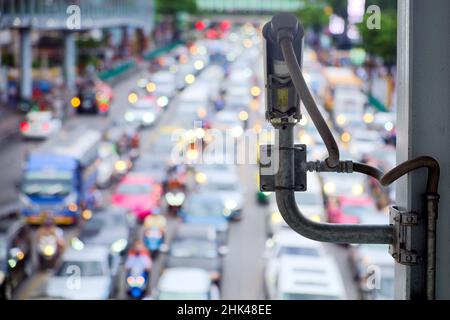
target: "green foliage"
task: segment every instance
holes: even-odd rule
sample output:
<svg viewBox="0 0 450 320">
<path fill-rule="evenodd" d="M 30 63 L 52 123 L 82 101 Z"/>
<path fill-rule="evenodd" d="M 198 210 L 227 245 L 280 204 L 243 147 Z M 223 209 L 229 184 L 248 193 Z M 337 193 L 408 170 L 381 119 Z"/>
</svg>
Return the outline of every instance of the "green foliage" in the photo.
<svg viewBox="0 0 450 320">
<path fill-rule="evenodd" d="M 162 14 L 174 15 L 177 13 L 181 12 L 192 13 L 196 13 L 197 11 L 197 7 L 196 0 L 178 0 L 174 1 L 170 0 L 156 0 L 156 9 L 157 13 Z"/>
<path fill-rule="evenodd" d="M 305 7 L 299 10 L 298 15 L 300 18 L 300 20 L 305 28 L 312 28 L 316 30 L 319 30 L 328 23 L 329 17 L 325 13 L 323 6 L 313 5 L 306 5 Z"/>
<path fill-rule="evenodd" d="M 397 44 L 397 15 L 396 10 L 389 9 L 387 10 L 382 10 L 380 19 L 381 25 L 381 29 L 377 30 L 377 29 L 370 30 L 367 26 L 367 21 L 370 17 L 370 15 L 366 14 L 362 23 L 358 25 L 358 28 L 362 38 L 362 47 L 370 54 L 381 57 L 384 61 L 386 65 L 391 65 L 396 62 Z"/>
</svg>

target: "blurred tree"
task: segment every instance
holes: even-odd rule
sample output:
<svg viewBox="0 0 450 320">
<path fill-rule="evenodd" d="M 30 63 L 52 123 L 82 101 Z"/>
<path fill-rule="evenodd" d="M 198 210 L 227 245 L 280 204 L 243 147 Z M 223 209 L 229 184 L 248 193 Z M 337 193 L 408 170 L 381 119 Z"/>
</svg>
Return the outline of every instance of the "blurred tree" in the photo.
<svg viewBox="0 0 450 320">
<path fill-rule="evenodd" d="M 325 11 L 325 2 L 321 1 L 307 0 L 305 2 L 305 6 L 298 11 L 298 15 L 300 18 L 300 20 L 305 28 L 311 28 L 318 33 L 323 27 L 327 25 L 329 18 Z"/>
<path fill-rule="evenodd" d="M 197 10 L 197 4 L 195 0 L 179 0 L 175 1 L 161 0 L 156 0 L 156 9 L 157 13 L 161 14 L 170 15 L 175 15 L 178 13 L 182 12 L 191 13 L 195 13 Z"/>
<path fill-rule="evenodd" d="M 163 0 L 156 0 L 156 11 L 158 15 L 162 15 L 169 16 L 173 27 L 174 33 L 171 40 L 179 40 L 182 32 L 180 24 L 180 16 L 185 13 L 192 14 L 198 12 L 197 4 L 196 0 L 179 0 L 175 1 Z M 157 20 L 162 20 L 158 18 Z"/>
<path fill-rule="evenodd" d="M 386 66 L 391 66 L 396 63 L 397 43 L 397 13 L 395 9 L 382 10 L 380 19 L 381 23 L 381 29 L 371 29 L 367 28 L 367 21 L 371 15 L 366 14 L 363 22 L 358 25 L 359 32 L 362 38 L 362 47 L 370 54 L 382 58 Z"/>
</svg>

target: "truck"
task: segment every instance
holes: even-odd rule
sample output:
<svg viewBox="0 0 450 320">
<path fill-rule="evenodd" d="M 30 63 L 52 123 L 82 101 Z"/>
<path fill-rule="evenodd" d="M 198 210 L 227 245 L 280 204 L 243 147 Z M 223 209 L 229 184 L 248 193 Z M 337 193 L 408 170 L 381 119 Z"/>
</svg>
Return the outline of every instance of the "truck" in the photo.
<svg viewBox="0 0 450 320">
<path fill-rule="evenodd" d="M 22 205 L 22 213 L 29 224 L 42 224 L 47 217 L 52 217 L 56 224 L 72 225 L 77 222 L 81 213 L 87 213 L 93 209 L 94 203 L 93 199 L 94 195 L 98 164 L 98 149 L 101 138 L 101 133 L 95 130 L 80 128 L 76 130 L 64 131 L 28 154 L 24 167 L 23 177 L 20 190 L 20 198 Z"/>
</svg>

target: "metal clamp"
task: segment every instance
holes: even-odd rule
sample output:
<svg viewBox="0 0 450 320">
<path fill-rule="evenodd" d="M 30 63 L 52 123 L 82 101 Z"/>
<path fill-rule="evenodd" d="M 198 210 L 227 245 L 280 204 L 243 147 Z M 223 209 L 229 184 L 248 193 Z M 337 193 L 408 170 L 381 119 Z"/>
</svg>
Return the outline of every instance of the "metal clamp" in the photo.
<svg viewBox="0 0 450 320">
<path fill-rule="evenodd" d="M 279 147 L 277 148 L 272 145 L 260 145 L 260 155 L 259 166 L 260 170 L 259 174 L 260 180 L 260 191 L 267 192 L 273 192 L 277 190 L 291 190 L 299 192 L 303 192 L 307 190 L 306 156 L 306 145 L 297 144 L 293 148 Z M 294 152 L 294 159 L 295 165 L 294 169 L 295 181 L 295 185 L 291 187 L 276 186 L 275 177 L 279 169 L 279 152 Z"/>
<path fill-rule="evenodd" d="M 389 251 L 393 258 L 399 263 L 405 265 L 414 265 L 419 263 L 420 256 L 417 254 L 417 250 L 412 249 L 409 240 L 411 228 L 416 227 L 419 223 L 419 215 L 413 212 L 409 212 L 403 208 L 394 206 L 390 208 L 390 222 L 394 229 L 394 233 L 393 244 L 390 244 Z"/>
</svg>

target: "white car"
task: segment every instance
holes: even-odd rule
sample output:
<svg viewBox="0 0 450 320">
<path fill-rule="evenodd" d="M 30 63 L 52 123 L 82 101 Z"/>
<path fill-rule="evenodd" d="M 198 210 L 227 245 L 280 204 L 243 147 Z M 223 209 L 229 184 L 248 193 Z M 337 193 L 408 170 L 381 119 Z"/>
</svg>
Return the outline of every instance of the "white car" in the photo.
<svg viewBox="0 0 450 320">
<path fill-rule="evenodd" d="M 207 182 L 203 186 L 204 191 L 213 193 L 221 198 L 224 204 L 224 213 L 229 219 L 236 220 L 240 220 L 242 217 L 242 213 L 244 202 L 245 190 L 240 185 L 240 180 L 235 171 L 233 175 L 228 172 L 223 173 L 216 171 L 214 172 L 210 171 L 206 176 Z"/>
<path fill-rule="evenodd" d="M 359 173 L 348 174 L 336 173 L 330 173 L 321 173 L 324 194 L 327 196 L 354 196 L 358 197 L 363 196 L 369 196 L 367 187 L 366 182 L 367 176 Z"/>
<path fill-rule="evenodd" d="M 176 109 L 177 114 L 181 117 L 189 117 L 189 120 L 195 120 L 201 110 L 207 111 L 209 101 L 208 92 L 208 86 L 204 84 L 200 83 L 195 83 L 184 90 L 179 96 Z M 192 122 L 191 127 L 194 126 Z"/>
<path fill-rule="evenodd" d="M 63 255 L 61 265 L 49 279 L 46 288 L 45 295 L 50 298 L 60 299 L 85 300 L 99 300 L 108 299 L 113 296 L 116 288 L 116 280 L 119 263 L 118 258 L 111 258 L 109 248 L 98 246 L 90 246 L 80 249 L 82 250 L 68 249 Z"/>
<path fill-rule="evenodd" d="M 153 93 L 158 96 L 166 96 L 170 98 L 174 96 L 176 92 L 175 80 L 175 76 L 172 72 L 168 71 L 160 71 L 155 73 L 151 76 L 151 80 L 154 84 L 154 89 Z"/>
<path fill-rule="evenodd" d="M 202 269 L 194 268 L 169 268 L 164 271 L 159 280 L 157 287 L 157 292 L 156 297 L 160 300 L 216 300 L 220 299 L 220 294 L 217 286 L 212 281 L 208 272 Z"/>
<path fill-rule="evenodd" d="M 61 120 L 54 117 L 52 111 L 30 111 L 25 115 L 25 119 L 21 122 L 20 127 L 20 132 L 22 137 L 32 139 L 44 139 L 48 138 L 60 130 L 62 125 Z"/>
<path fill-rule="evenodd" d="M 136 122 L 140 124 L 140 126 L 145 127 L 153 125 L 156 121 L 160 114 L 161 110 L 156 104 L 156 102 L 154 99 L 146 98 L 141 98 L 134 104 L 125 112 L 124 117 L 126 121 L 131 123 Z"/>
<path fill-rule="evenodd" d="M 322 243 L 305 238 L 291 230 L 281 230 L 266 242 L 266 251 L 264 255 L 266 262 L 264 273 L 265 286 L 269 297 L 274 297 L 275 293 L 274 290 L 280 271 L 282 258 L 287 257 L 294 257 L 292 258 L 305 257 L 311 259 L 320 259 L 327 256 Z"/>
<path fill-rule="evenodd" d="M 97 186 L 101 188 L 105 188 L 110 185 L 115 174 L 116 170 L 116 165 L 120 158 L 117 153 L 114 149 L 114 144 L 109 142 L 102 142 L 99 147 L 99 152 L 98 156 L 99 160 L 99 164 L 97 172 Z"/>
<path fill-rule="evenodd" d="M 280 266 L 279 271 L 275 276 L 275 281 L 271 283 L 268 288 L 268 298 L 272 300 L 345 300 L 347 297 L 344 284 L 339 270 L 334 260 L 330 257 L 310 258 L 312 257 L 282 257 L 279 262 Z"/>
<path fill-rule="evenodd" d="M 234 111 L 228 111 L 224 110 L 217 113 L 212 125 L 213 129 L 217 129 L 230 134 L 235 138 L 239 138 L 244 132 L 242 121 L 239 118 L 238 112 Z"/>
<path fill-rule="evenodd" d="M 361 291 L 365 299 L 390 300 L 394 300 L 394 274 L 395 264 L 394 260 L 390 254 L 388 245 L 374 244 L 365 244 L 357 246 L 351 246 L 349 253 L 350 259 L 353 263 L 355 273 L 356 277 L 359 281 Z M 384 225 L 389 224 L 389 219 L 388 215 L 379 212 L 378 214 L 366 215 L 361 218 L 361 224 Z"/>
<path fill-rule="evenodd" d="M 351 150 L 360 156 L 369 155 L 376 150 L 384 146 L 384 142 L 379 132 L 370 130 L 354 130 L 352 133 Z"/>
</svg>

